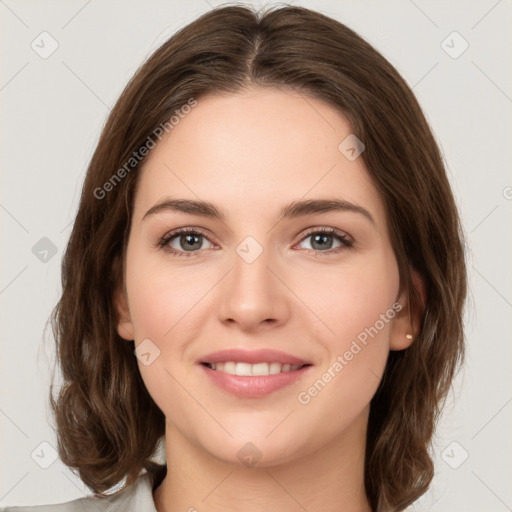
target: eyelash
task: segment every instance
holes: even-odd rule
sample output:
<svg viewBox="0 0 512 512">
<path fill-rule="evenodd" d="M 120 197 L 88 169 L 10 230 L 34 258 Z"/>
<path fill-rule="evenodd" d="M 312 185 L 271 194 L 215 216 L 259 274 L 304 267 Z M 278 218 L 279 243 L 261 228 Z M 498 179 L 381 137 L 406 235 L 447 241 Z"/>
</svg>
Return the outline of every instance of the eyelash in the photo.
<svg viewBox="0 0 512 512">
<path fill-rule="evenodd" d="M 354 243 L 352 239 L 347 234 L 333 228 L 322 227 L 318 228 L 310 228 L 299 241 L 299 243 L 312 235 L 317 234 L 333 235 L 342 245 L 336 248 L 323 251 L 312 249 L 305 249 L 306 251 L 311 252 L 316 256 L 325 255 L 330 255 L 338 253 L 343 250 L 353 247 Z M 177 251 L 168 247 L 169 242 L 177 236 L 181 234 L 195 234 L 201 236 L 209 241 L 208 237 L 199 229 L 187 227 L 188 228 L 179 228 L 164 235 L 158 242 L 158 247 L 175 256 L 179 257 L 183 256 L 188 257 L 195 256 L 201 251 Z"/>
</svg>

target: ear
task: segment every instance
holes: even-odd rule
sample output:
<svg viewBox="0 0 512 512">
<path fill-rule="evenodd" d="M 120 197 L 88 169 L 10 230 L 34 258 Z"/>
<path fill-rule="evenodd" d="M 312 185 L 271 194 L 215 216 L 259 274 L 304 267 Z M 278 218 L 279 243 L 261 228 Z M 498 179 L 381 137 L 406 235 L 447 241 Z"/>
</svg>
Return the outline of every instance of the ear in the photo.
<svg viewBox="0 0 512 512">
<path fill-rule="evenodd" d="M 113 266 L 114 275 L 117 276 L 115 289 L 112 298 L 117 317 L 117 331 L 120 337 L 128 341 L 134 340 L 133 327 L 129 310 L 128 298 L 124 286 L 124 274 L 118 257 L 116 257 Z"/>
<path fill-rule="evenodd" d="M 414 341 L 418 335 L 424 314 L 427 296 L 424 280 L 418 272 L 412 269 L 411 274 L 413 285 L 422 303 L 411 308 L 411 298 L 407 290 L 402 290 L 397 300 L 401 307 L 394 318 L 390 335 L 390 350 L 403 350 L 409 347 Z"/>
</svg>

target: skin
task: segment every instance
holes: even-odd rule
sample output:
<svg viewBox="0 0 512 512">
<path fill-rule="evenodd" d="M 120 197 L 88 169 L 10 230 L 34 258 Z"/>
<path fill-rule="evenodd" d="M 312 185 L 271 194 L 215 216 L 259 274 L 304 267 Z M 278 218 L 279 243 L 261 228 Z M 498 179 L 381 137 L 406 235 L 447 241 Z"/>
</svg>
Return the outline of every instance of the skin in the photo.
<svg viewBox="0 0 512 512">
<path fill-rule="evenodd" d="M 360 157 L 350 162 L 337 147 L 352 131 L 342 113 L 322 101 L 295 93 L 255 87 L 241 93 L 206 96 L 151 152 L 139 177 L 122 282 L 115 295 L 119 336 L 138 345 L 148 337 L 161 353 L 150 365 L 138 364 L 147 389 L 166 417 L 167 477 L 153 494 L 157 511 L 195 510 L 202 511 L 370 511 L 364 491 L 364 451 L 370 401 L 376 391 L 390 351 L 407 348 L 416 322 L 407 309 L 407 296 L 400 290 L 398 269 L 388 233 L 384 205 Z M 207 353 L 232 347 L 249 349 L 275 348 L 313 363 L 305 378 L 262 398 L 238 398 L 213 385 L 196 362 Z M 396 301 L 404 306 L 308 404 L 300 404 L 297 396 L 318 380 L 366 327 L 372 326 Z M 338 198 L 367 209 L 373 220 L 353 211 L 331 211 L 278 221 L 279 210 L 294 200 Z M 170 197 L 213 202 L 226 215 L 222 221 L 188 213 L 165 211 L 142 218 L 157 202 Z M 194 227 L 203 233 L 192 256 L 176 256 L 158 246 L 160 238 L 179 227 Z M 354 246 L 344 246 L 334 235 L 319 249 L 307 228 L 332 227 L 349 236 Z M 235 250 L 247 236 L 253 237 L 264 251 L 249 264 Z M 245 467 L 236 454 L 250 441 L 262 455 L 255 467 Z M 187 243 L 177 235 L 167 246 L 186 253 Z"/>
</svg>

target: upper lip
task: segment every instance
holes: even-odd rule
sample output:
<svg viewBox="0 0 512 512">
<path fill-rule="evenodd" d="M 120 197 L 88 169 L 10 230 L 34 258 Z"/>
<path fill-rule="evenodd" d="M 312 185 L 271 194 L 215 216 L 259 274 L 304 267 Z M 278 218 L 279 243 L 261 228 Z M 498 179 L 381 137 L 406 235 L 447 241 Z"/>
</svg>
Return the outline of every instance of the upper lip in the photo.
<svg viewBox="0 0 512 512">
<path fill-rule="evenodd" d="M 272 349 L 245 350 L 233 348 L 214 352 L 204 356 L 197 362 L 202 363 L 210 363 L 210 364 L 230 361 L 237 362 L 243 362 L 253 364 L 265 362 L 278 362 L 282 364 L 299 365 L 312 364 L 307 361 L 284 352 Z"/>
</svg>

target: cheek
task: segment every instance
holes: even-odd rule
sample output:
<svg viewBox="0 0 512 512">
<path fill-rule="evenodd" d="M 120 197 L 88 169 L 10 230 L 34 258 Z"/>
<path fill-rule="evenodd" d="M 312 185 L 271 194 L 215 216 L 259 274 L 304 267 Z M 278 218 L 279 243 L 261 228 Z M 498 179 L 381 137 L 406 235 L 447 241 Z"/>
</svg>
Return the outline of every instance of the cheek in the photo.
<svg viewBox="0 0 512 512">
<path fill-rule="evenodd" d="M 352 340 L 359 338 L 362 342 L 368 335 L 368 329 L 373 333 L 373 337 L 388 348 L 386 341 L 388 337 L 391 322 L 395 315 L 392 307 L 398 297 L 399 287 L 399 278 L 398 269 L 394 256 L 386 254 L 380 257 L 372 257 L 352 265 L 341 265 L 336 269 L 327 272 L 311 271 L 303 275 L 297 283 L 297 288 L 302 296 L 307 298 L 307 305 L 319 320 L 319 337 L 323 336 L 324 342 L 331 352 L 346 351 Z"/>
<path fill-rule="evenodd" d="M 133 323 L 135 339 L 138 340 L 146 338 L 154 339 L 155 343 L 162 343 L 173 335 L 173 331 L 180 329 L 188 320 L 187 316 L 208 290 L 208 284 L 205 280 L 206 276 L 190 268 L 176 272 L 176 268 L 166 268 L 160 261 L 158 265 L 147 264 L 147 257 L 141 258 L 134 255 L 131 264 L 132 273 L 127 278 L 127 289 L 130 300 L 130 311 Z"/>
<path fill-rule="evenodd" d="M 398 268 L 393 255 L 389 254 L 357 266 L 342 268 L 328 276 L 320 277 L 320 284 L 329 292 L 309 294 L 318 316 L 323 319 L 322 336 L 317 336 L 328 355 L 307 387 L 302 389 L 303 395 L 297 397 L 300 404 L 316 403 L 310 408 L 320 414 L 323 406 L 333 411 L 342 411 L 345 418 L 352 417 L 368 404 L 377 389 L 387 361 L 389 351 L 391 327 L 396 314 L 399 280 Z"/>
<path fill-rule="evenodd" d="M 174 410 L 182 404 L 187 404 L 190 397 L 184 392 L 179 383 L 186 381 L 190 376 L 192 366 L 185 356 L 188 340 L 199 338 L 204 322 L 198 320 L 198 314 L 205 315 L 204 309 L 207 299 L 206 295 L 218 278 L 190 267 L 177 272 L 175 268 L 168 268 L 160 261 L 152 266 L 147 255 L 134 252 L 127 257 L 127 290 L 130 301 L 130 314 L 132 319 L 134 338 L 137 346 L 146 340 L 150 339 L 149 350 L 157 355 L 152 363 L 146 366 L 139 357 L 139 369 L 147 390 L 160 408 L 165 411 Z"/>
<path fill-rule="evenodd" d="M 357 280 L 358 288 L 351 294 L 332 294 L 333 302 L 338 303 L 337 316 L 333 313 L 329 321 L 336 335 L 324 336 L 321 340 L 328 356 L 316 370 L 314 375 L 297 391 L 296 400 L 299 405 L 300 416 L 304 422 L 311 421 L 319 440 L 331 438 L 343 431 L 366 409 L 378 388 L 385 368 L 389 352 L 391 326 L 396 313 L 393 307 L 395 296 L 388 287 L 374 286 L 371 280 L 366 288 L 361 285 L 365 281 Z"/>
<path fill-rule="evenodd" d="M 147 366 L 139 357 L 138 366 L 146 388 L 157 405 L 166 415 L 172 413 L 185 416 L 190 397 L 180 383 L 187 382 L 189 378 L 190 365 L 184 364 L 186 343 L 187 336 L 183 336 L 183 330 L 194 338 L 194 327 L 191 323 L 194 306 L 200 297 L 200 291 L 196 286 L 196 291 L 179 283 L 180 279 L 171 279 L 172 275 L 159 270 L 158 273 L 140 272 L 132 282 L 130 310 L 134 326 L 134 333 L 136 345 L 147 339 L 151 340 L 150 349 L 157 355 L 152 363 Z"/>
</svg>

